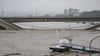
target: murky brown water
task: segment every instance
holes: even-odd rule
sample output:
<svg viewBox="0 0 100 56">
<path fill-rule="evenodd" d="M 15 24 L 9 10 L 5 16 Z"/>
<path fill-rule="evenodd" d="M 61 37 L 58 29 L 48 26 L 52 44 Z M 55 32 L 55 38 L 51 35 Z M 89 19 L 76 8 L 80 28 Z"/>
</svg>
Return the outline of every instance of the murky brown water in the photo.
<svg viewBox="0 0 100 56">
<path fill-rule="evenodd" d="M 60 37 L 59 38 L 56 34 L 56 31 L 54 30 L 22 30 L 18 31 L 12 30 L 3 30 L 1 31 L 0 32 L 0 56 L 2 56 L 6 54 L 15 53 L 21 53 L 21 55 L 16 55 L 19 56 L 43 56 L 47 55 L 51 56 L 49 55 L 60 56 L 78 56 L 76 55 L 81 56 L 88 56 L 88 53 L 80 52 L 73 52 L 57 53 L 51 53 L 50 49 L 49 51 L 49 46 L 50 46 L 55 43 L 58 43 L 58 41 Z M 88 46 L 91 39 L 95 37 L 100 35 L 100 31 L 93 31 L 77 30 L 59 30 L 60 35 L 61 37 L 66 36 L 72 36 L 73 40 L 73 44 L 83 45 Z M 93 47 L 100 48 L 100 43 L 99 45 L 100 41 L 100 38 L 99 38 L 95 40 L 92 44 Z M 91 56 L 100 56 L 99 54 L 94 54 Z"/>
</svg>

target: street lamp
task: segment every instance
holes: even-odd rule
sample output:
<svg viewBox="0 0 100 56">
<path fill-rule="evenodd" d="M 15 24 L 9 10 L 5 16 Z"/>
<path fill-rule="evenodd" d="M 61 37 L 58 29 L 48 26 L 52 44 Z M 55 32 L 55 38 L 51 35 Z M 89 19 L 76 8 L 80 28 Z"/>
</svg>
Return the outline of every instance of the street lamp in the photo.
<svg viewBox="0 0 100 56">
<path fill-rule="evenodd" d="M 2 13 L 2 18 L 4 14 L 4 9 L 2 7 L 1 9 Z"/>
<path fill-rule="evenodd" d="M 98 36 L 94 37 L 90 42 L 89 45 L 89 49 L 90 51 L 89 56 L 91 56 L 91 45 L 94 40 L 100 37 L 100 36 Z"/>
<path fill-rule="evenodd" d="M 37 7 L 36 9 L 36 18 L 37 16 Z"/>
</svg>

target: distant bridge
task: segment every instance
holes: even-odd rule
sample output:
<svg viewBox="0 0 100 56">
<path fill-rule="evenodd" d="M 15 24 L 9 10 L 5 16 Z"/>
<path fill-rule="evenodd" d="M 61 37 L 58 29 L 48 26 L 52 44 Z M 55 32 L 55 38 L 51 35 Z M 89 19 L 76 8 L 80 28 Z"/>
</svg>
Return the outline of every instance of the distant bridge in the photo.
<svg viewBox="0 0 100 56">
<path fill-rule="evenodd" d="M 10 29 L 21 29 L 21 28 L 11 23 L 20 22 L 100 22 L 100 18 L 63 18 L 65 17 L 61 18 L 55 18 L 41 17 L 32 17 L 34 18 L 30 17 L 0 17 L 0 18 L 2 21 L 1 22 L 3 23 L 0 23 L 0 27 L 2 25 L 3 26 Z M 86 29 L 97 29 L 95 28 L 100 27 L 100 24 L 94 26 L 92 27 Z M 7 24 L 5 24 L 6 21 Z"/>
<path fill-rule="evenodd" d="M 11 23 L 16 22 L 72 22 L 83 21 L 87 22 L 85 21 L 90 22 L 100 22 L 100 18 L 63 18 L 65 17 L 61 18 L 55 18 L 41 17 L 32 17 L 34 18 L 26 17 L 14 17 L 16 18 L 10 17 L 6 18 L 2 17 L 4 18 L 0 18 L 1 19 L 5 20 L 9 22 L 13 22 Z"/>
</svg>

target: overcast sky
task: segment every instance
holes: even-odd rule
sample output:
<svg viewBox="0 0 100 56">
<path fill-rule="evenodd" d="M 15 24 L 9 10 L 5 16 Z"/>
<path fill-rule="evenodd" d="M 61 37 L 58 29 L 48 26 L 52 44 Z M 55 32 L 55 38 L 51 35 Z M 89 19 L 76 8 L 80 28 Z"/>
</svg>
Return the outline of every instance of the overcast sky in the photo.
<svg viewBox="0 0 100 56">
<path fill-rule="evenodd" d="M 36 9 L 37 7 L 37 11 L 38 15 L 51 14 L 53 15 L 63 13 L 64 8 L 65 9 L 72 8 L 76 8 L 80 10 L 81 11 L 87 11 L 96 10 L 100 10 L 100 0 L 0 0 L 0 8 L 2 8 L 4 8 L 2 9 L 6 12 L 4 13 L 7 14 L 11 13 L 17 15 L 18 13 L 21 14 L 19 13 L 27 14 L 31 14 L 35 15 L 36 13 Z M 0 10 L 1 13 L 1 9 L 0 9 Z"/>
</svg>

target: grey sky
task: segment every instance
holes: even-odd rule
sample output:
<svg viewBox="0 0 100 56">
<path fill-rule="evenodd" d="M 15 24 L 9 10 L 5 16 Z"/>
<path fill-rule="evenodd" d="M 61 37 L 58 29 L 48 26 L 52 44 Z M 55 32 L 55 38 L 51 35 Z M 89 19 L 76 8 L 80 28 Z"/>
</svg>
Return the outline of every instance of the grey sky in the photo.
<svg viewBox="0 0 100 56">
<path fill-rule="evenodd" d="M 38 13 L 37 11 L 38 15 L 51 14 L 53 15 L 63 13 L 63 10 L 69 8 L 76 8 L 81 10 L 79 11 L 87 11 L 96 10 L 100 10 L 100 0 L 0 0 L 0 8 L 2 8 L 3 8 L 3 9 L 5 12 L 5 14 L 14 13 L 19 14 L 17 13 L 21 14 L 19 13 L 28 14 L 34 14 L 35 16 L 36 12 L 36 7 L 37 9 Z M 1 13 L 1 9 L 0 9 L 0 10 Z"/>
</svg>

